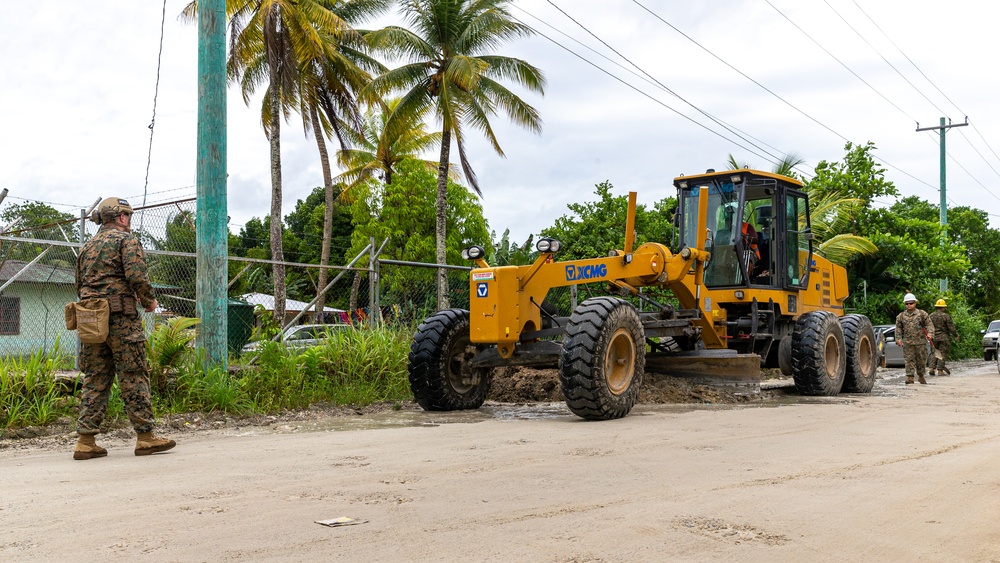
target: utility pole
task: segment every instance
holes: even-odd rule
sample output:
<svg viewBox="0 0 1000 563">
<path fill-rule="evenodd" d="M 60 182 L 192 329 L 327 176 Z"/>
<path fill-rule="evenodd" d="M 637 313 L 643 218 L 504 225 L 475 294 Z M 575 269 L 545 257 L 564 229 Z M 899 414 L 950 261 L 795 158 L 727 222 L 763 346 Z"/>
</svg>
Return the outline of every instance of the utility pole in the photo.
<svg viewBox="0 0 1000 563">
<path fill-rule="evenodd" d="M 940 223 L 943 228 L 941 238 L 941 246 L 944 247 L 947 242 L 947 209 L 946 186 L 946 131 L 952 127 L 968 126 L 968 120 L 967 115 L 964 123 L 954 124 L 948 123 L 946 126 L 946 117 L 940 117 L 940 126 L 920 128 L 918 122 L 916 132 L 932 130 L 938 130 L 940 139 L 940 177 L 939 181 L 940 187 L 939 191 L 940 195 Z M 948 288 L 948 279 L 939 279 L 939 289 L 943 294 Z"/>
<path fill-rule="evenodd" d="M 228 273 L 228 254 L 226 88 L 225 40 L 226 0 L 199 0 L 197 7 L 198 35 L 198 105 L 196 181 L 197 189 L 196 234 L 197 257 L 196 262 L 196 315 L 201 321 L 197 345 L 205 351 L 205 367 L 228 367 L 227 333 L 228 309 L 227 281 Z"/>
</svg>

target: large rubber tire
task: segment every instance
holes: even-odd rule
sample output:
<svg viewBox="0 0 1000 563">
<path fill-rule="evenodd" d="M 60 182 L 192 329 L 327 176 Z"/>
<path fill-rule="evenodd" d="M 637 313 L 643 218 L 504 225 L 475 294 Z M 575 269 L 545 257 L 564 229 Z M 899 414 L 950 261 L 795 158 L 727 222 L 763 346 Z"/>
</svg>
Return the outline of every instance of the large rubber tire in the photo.
<svg viewBox="0 0 1000 563">
<path fill-rule="evenodd" d="M 845 347 L 847 355 L 844 382 L 841 392 L 856 393 L 869 393 L 874 386 L 878 361 L 874 330 L 867 316 L 856 314 L 840 317 L 840 324 L 844 335 Z"/>
<path fill-rule="evenodd" d="M 793 374 L 791 354 L 792 336 L 786 336 L 780 340 L 778 351 L 778 362 L 781 373 L 786 376 L 790 376 Z"/>
<path fill-rule="evenodd" d="M 792 363 L 793 377 L 797 391 L 803 395 L 822 396 L 834 396 L 839 393 L 843 385 L 846 367 L 846 353 L 843 331 L 836 316 L 827 311 L 817 311 L 804 314 L 797 320 L 792 339 Z"/>
<path fill-rule="evenodd" d="M 645 365 L 645 345 L 644 332 L 637 311 L 628 302 L 612 297 L 599 297 L 586 300 L 576 308 L 569 320 L 563 340 L 563 350 L 560 361 L 560 383 L 567 406 L 575 414 L 587 420 L 610 420 L 626 416 L 637 401 Z"/>
<path fill-rule="evenodd" d="M 424 409 L 430 411 L 443 411 L 477 409 L 485 402 L 491 383 L 491 370 L 487 368 L 472 369 L 467 363 L 477 354 L 477 349 L 470 341 L 469 312 L 461 309 L 448 309 L 437 312 L 420 324 L 414 336 L 409 355 L 408 373 L 411 390 L 417 403 Z"/>
</svg>

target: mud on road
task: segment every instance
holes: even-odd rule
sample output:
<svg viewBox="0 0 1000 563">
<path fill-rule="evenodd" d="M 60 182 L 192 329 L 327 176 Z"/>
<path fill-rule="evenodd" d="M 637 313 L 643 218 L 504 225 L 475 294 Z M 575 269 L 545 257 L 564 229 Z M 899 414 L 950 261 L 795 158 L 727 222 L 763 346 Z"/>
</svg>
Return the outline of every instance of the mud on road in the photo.
<svg viewBox="0 0 1000 563">
<path fill-rule="evenodd" d="M 100 437 L 110 456 L 78 463 L 70 458 L 71 434 L 0 440 L 0 557 L 5 561 L 314 561 L 499 561 L 588 562 L 637 561 L 853 561 L 857 560 L 1000 561 L 1000 379 L 994 363 L 961 362 L 951 377 L 929 378 L 929 385 L 904 385 L 902 370 L 880 370 L 874 394 L 805 399 L 782 387 L 754 399 L 706 393 L 692 402 L 667 401 L 682 383 L 648 379 L 641 403 L 623 420 L 582 422 L 555 399 L 491 401 L 481 410 L 456 413 L 426 413 L 407 404 L 395 411 L 390 404 L 365 411 L 319 409 L 254 420 L 195 415 L 170 421 L 166 432 L 180 442 L 176 450 L 148 457 L 133 457 L 131 431 L 121 430 Z M 548 373 L 532 373 L 498 384 L 498 394 L 510 387 L 518 398 L 551 391 Z M 343 515 L 360 521 L 357 525 L 329 529 L 314 522 Z"/>
</svg>

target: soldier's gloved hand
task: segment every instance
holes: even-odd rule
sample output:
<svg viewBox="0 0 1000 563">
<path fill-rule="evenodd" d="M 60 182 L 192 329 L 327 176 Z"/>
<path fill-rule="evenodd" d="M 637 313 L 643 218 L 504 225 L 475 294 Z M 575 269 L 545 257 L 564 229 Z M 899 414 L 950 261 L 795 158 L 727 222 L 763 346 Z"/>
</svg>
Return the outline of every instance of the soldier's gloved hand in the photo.
<svg viewBox="0 0 1000 563">
<path fill-rule="evenodd" d="M 151 305 L 145 308 L 145 311 L 149 313 L 154 312 L 158 305 L 157 299 L 153 299 L 155 300 L 151 303 Z"/>
</svg>

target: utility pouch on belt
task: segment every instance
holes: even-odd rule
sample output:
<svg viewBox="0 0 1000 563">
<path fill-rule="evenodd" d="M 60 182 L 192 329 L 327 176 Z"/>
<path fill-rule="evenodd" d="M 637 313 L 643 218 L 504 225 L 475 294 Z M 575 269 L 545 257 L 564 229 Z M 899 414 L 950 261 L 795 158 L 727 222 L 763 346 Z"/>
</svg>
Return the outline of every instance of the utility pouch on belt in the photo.
<svg viewBox="0 0 1000 563">
<path fill-rule="evenodd" d="M 136 299 L 132 297 L 123 297 L 123 311 L 126 316 L 132 317 L 137 316 Z"/>
<path fill-rule="evenodd" d="M 77 330 L 81 342 L 89 344 L 102 343 L 106 341 L 109 330 L 109 319 L 110 313 L 109 300 L 102 298 L 91 298 L 67 304 L 64 312 L 67 330 Z"/>
<path fill-rule="evenodd" d="M 122 295 L 112 295 L 112 296 L 107 297 L 111 314 L 124 314 L 133 317 L 137 315 L 136 304 L 136 300 L 134 297 Z"/>
<path fill-rule="evenodd" d="M 110 295 L 107 299 L 109 305 L 109 309 L 111 314 L 119 314 L 123 312 L 123 296 L 119 295 Z"/>
</svg>

